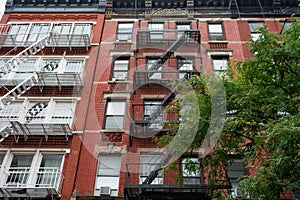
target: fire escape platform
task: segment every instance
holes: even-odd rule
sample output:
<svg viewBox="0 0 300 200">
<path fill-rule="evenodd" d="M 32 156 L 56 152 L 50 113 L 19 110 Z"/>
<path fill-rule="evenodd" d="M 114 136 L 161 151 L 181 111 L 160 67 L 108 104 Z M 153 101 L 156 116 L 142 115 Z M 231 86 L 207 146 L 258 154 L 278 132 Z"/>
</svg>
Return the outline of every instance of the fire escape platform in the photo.
<svg viewBox="0 0 300 200">
<path fill-rule="evenodd" d="M 0 198 L 4 198 L 4 199 L 8 197 L 11 198 L 23 198 L 25 199 L 29 197 L 30 199 L 32 198 L 36 198 L 59 197 L 60 195 L 56 188 L 46 187 L 22 187 L 9 186 L 5 187 L 0 187 Z"/>
<path fill-rule="evenodd" d="M 228 189 L 232 188 L 228 185 L 209 185 L 205 184 L 189 185 L 185 185 L 171 184 L 173 185 L 165 184 L 129 184 L 125 185 L 124 194 L 128 200 L 141 199 L 170 199 L 174 200 L 191 199 L 200 199 L 207 200 L 211 199 L 205 194 L 211 189 Z"/>
</svg>

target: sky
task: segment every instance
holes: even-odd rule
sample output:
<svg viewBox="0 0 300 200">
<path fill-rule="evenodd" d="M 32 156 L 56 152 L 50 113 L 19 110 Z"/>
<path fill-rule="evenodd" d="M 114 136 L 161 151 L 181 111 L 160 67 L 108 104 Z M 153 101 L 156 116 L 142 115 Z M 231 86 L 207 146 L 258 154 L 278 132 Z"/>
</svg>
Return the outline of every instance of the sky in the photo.
<svg viewBox="0 0 300 200">
<path fill-rule="evenodd" d="M 4 12 L 6 0 L 0 0 L 0 19 L 1 19 L 3 12 Z"/>
</svg>

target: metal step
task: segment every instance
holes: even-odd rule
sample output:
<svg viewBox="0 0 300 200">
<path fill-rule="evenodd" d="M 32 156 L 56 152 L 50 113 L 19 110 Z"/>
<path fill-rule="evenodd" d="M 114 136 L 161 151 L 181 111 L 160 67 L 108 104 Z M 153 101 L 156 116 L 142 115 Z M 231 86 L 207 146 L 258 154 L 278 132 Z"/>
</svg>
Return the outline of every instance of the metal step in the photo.
<svg viewBox="0 0 300 200">
<path fill-rule="evenodd" d="M 0 143 L 3 141 L 9 136 L 13 133 L 13 130 L 10 125 L 8 125 L 4 127 L 0 130 Z"/>
<path fill-rule="evenodd" d="M 168 48 L 155 62 L 154 62 L 148 70 L 150 71 L 154 71 L 154 72 L 150 73 L 149 76 L 150 77 L 155 73 L 156 73 L 155 71 L 158 70 L 161 66 L 164 63 L 169 59 L 185 40 L 188 32 L 186 31 Z"/>
</svg>

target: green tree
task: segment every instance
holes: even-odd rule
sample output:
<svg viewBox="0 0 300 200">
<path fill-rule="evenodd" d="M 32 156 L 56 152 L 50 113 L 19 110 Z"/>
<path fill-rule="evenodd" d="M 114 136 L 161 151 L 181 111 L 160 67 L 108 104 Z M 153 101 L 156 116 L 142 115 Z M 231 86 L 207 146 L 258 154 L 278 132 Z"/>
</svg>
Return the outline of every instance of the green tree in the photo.
<svg viewBox="0 0 300 200">
<path fill-rule="evenodd" d="M 252 171 L 251 176 L 245 176 L 240 182 L 240 188 L 252 199 L 270 200 L 279 199 L 281 194 L 291 191 L 300 192 L 300 25 L 296 22 L 280 36 L 265 29 L 261 29 L 261 37 L 255 41 L 250 41 L 250 47 L 253 57 L 249 59 L 232 63 L 228 73 L 231 78 L 224 78 L 223 82 L 226 93 L 227 117 L 219 139 L 212 152 L 202 158 L 202 166 L 210 168 L 209 177 L 211 181 L 226 175 L 223 170 L 231 155 L 240 155 L 248 169 Z M 187 153 L 201 147 L 205 141 L 205 136 L 213 119 L 211 119 L 212 93 L 208 88 L 206 78 L 195 76 L 188 80 L 197 93 L 200 113 L 196 119 L 199 120 L 197 133 Z M 176 134 L 169 135 L 160 137 L 157 141 L 162 147 L 174 138 Z M 188 120 L 195 119 L 192 115 L 188 115 Z M 220 103 L 224 103 L 223 99 Z"/>
</svg>

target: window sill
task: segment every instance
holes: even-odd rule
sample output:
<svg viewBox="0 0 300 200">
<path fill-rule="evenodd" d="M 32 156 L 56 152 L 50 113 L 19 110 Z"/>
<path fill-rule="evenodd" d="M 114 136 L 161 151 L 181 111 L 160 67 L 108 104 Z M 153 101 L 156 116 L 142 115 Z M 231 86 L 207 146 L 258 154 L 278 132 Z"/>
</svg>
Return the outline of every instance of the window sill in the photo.
<svg viewBox="0 0 300 200">
<path fill-rule="evenodd" d="M 120 80 L 110 80 L 109 79 L 108 84 L 129 84 L 130 83 L 127 79 L 126 81 Z"/>
<path fill-rule="evenodd" d="M 134 42 L 131 40 L 117 40 L 113 43 L 116 44 L 131 44 Z"/>
<path fill-rule="evenodd" d="M 212 40 L 208 41 L 209 45 L 211 43 L 219 43 L 228 44 L 228 41 L 226 40 Z"/>
<path fill-rule="evenodd" d="M 109 129 L 102 129 L 101 132 L 104 133 L 125 133 L 125 130 L 121 130 L 115 129 L 117 130 Z"/>
</svg>

